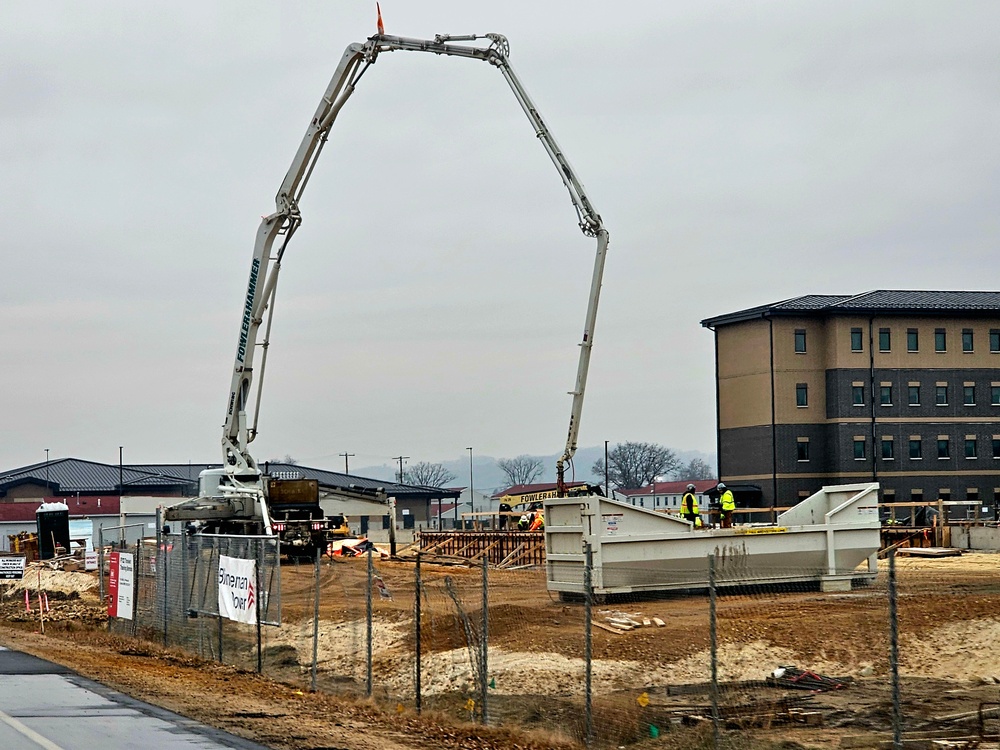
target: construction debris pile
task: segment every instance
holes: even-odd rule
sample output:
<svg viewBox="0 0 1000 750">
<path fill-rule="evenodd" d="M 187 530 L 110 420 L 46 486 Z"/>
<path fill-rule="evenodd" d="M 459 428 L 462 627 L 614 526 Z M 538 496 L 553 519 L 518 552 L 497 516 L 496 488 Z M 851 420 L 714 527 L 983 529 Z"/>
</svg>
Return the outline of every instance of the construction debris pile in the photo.
<svg viewBox="0 0 1000 750">
<path fill-rule="evenodd" d="M 78 621 L 90 623 L 100 623 L 107 621 L 107 611 L 101 605 L 97 591 L 98 581 L 96 574 L 58 569 L 58 563 L 53 567 L 53 561 L 28 563 L 23 579 L 5 581 L 0 588 L 0 619 L 9 622 L 55 622 Z"/>
</svg>

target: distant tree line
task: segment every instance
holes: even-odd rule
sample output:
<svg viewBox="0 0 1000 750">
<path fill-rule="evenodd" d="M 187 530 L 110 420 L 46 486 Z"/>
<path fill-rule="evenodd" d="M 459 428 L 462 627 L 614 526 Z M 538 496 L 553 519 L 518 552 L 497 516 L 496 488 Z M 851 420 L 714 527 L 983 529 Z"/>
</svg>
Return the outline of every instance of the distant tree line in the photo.
<svg viewBox="0 0 1000 750">
<path fill-rule="evenodd" d="M 606 475 L 609 483 L 617 489 L 634 489 L 646 486 L 663 477 L 670 477 L 676 481 L 696 481 L 716 478 L 713 469 L 702 459 L 696 458 L 687 463 L 682 463 L 673 451 L 661 445 L 647 442 L 623 442 L 615 445 L 608 453 L 607 468 L 603 458 L 594 463 L 590 471 L 602 484 Z"/>
</svg>

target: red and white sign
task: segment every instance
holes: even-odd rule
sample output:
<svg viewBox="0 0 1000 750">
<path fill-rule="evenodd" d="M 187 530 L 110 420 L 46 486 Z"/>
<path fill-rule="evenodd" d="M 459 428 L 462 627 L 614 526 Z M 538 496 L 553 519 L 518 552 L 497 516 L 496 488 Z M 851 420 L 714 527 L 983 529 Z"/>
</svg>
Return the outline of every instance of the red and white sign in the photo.
<svg viewBox="0 0 1000 750">
<path fill-rule="evenodd" d="M 257 618 L 256 564 L 254 560 L 248 560 L 220 555 L 219 560 L 218 587 L 218 602 L 220 616 L 242 623 L 256 624 Z"/>
<path fill-rule="evenodd" d="M 133 620 L 133 554 L 127 553 L 111 552 L 109 568 L 109 591 L 108 611 L 109 617 L 114 617 Z"/>
</svg>

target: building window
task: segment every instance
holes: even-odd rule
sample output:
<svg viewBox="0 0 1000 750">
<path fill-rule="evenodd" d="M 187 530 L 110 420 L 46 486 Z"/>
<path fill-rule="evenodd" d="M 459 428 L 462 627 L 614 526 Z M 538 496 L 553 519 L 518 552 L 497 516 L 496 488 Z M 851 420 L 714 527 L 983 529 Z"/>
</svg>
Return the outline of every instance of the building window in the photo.
<svg viewBox="0 0 1000 750">
<path fill-rule="evenodd" d="M 963 388 L 963 405 L 970 406 L 974 406 L 976 402 L 975 399 L 975 385 L 965 385 Z"/>
<path fill-rule="evenodd" d="M 974 352 L 973 341 L 973 329 L 962 329 L 962 348 L 963 352 Z"/>
<path fill-rule="evenodd" d="M 880 388 L 880 406 L 892 406 L 892 385 L 882 385 Z"/>
<path fill-rule="evenodd" d="M 865 401 L 864 398 L 864 386 L 854 385 L 852 388 L 852 404 L 855 406 L 864 406 Z"/>
<path fill-rule="evenodd" d="M 990 346 L 990 352 L 995 353 L 1000 352 L 1000 329 L 991 329 L 989 334 Z"/>
<path fill-rule="evenodd" d="M 977 458 L 977 440 L 973 438 L 966 438 L 965 443 L 965 458 L 969 459 L 973 459 Z"/>
<path fill-rule="evenodd" d="M 808 385 L 804 383 L 798 383 L 796 386 L 796 403 L 797 407 L 808 407 Z"/>
<path fill-rule="evenodd" d="M 797 353 L 806 353 L 806 331 L 803 329 L 796 329 L 794 333 L 794 351 Z"/>
<path fill-rule="evenodd" d="M 800 440 L 797 443 L 797 461 L 801 462 L 805 462 L 809 461 L 809 444 L 808 440 Z"/>
<path fill-rule="evenodd" d="M 851 349 L 852 352 L 863 352 L 863 334 L 861 328 L 852 328 L 850 333 Z"/>
<path fill-rule="evenodd" d="M 992 440 L 992 454 L 994 459 L 1000 459 L 1000 438 L 994 437 Z"/>
<path fill-rule="evenodd" d="M 908 404 L 911 406 L 920 406 L 920 389 L 919 385 L 910 385 L 908 388 Z"/>
<path fill-rule="evenodd" d="M 1000 406 L 1000 385 L 991 385 L 991 405 L 996 406 Z"/>
<path fill-rule="evenodd" d="M 935 352 L 946 352 L 946 330 L 943 328 L 937 328 L 934 335 L 935 345 Z"/>
<path fill-rule="evenodd" d="M 912 328 L 907 329 L 907 352 L 919 352 L 918 339 L 918 329 Z"/>
<path fill-rule="evenodd" d="M 938 438 L 937 443 L 937 455 L 938 459 L 945 459 L 949 458 L 950 446 L 949 438 Z"/>
<path fill-rule="evenodd" d="M 920 439 L 911 439 L 909 441 L 909 459 L 918 460 L 922 459 L 922 443 Z"/>
<path fill-rule="evenodd" d="M 855 460 L 863 460 L 866 458 L 865 441 L 864 439 L 855 438 L 853 444 L 853 452 Z"/>
<path fill-rule="evenodd" d="M 889 352 L 891 349 L 890 328 L 879 328 L 879 352 Z"/>
<path fill-rule="evenodd" d="M 889 461 L 894 459 L 894 443 L 892 438 L 883 438 L 881 442 L 881 455 L 883 460 Z"/>
<path fill-rule="evenodd" d="M 937 385 L 935 389 L 935 404 L 939 406 L 944 406 L 948 405 L 948 385 Z"/>
</svg>

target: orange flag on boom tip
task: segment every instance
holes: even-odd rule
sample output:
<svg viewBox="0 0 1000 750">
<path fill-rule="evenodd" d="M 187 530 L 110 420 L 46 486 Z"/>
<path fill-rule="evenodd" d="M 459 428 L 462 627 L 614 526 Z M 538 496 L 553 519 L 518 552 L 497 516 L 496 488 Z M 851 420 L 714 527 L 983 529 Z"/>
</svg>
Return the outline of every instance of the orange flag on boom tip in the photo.
<svg viewBox="0 0 1000 750">
<path fill-rule="evenodd" d="M 379 35 L 384 35 L 385 33 L 379 2 L 376 3 L 377 11 L 377 30 Z"/>
</svg>

